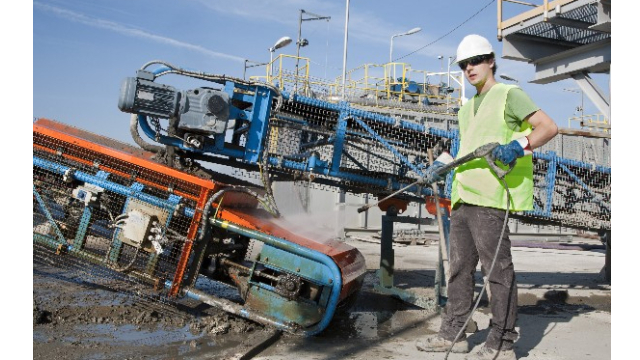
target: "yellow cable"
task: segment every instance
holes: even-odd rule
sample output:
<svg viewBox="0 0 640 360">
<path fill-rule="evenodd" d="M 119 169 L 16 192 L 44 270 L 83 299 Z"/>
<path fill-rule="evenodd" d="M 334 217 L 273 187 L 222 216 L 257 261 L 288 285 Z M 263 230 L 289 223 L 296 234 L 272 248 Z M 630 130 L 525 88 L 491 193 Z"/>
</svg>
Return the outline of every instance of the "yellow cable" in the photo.
<svg viewBox="0 0 640 360">
<path fill-rule="evenodd" d="M 218 207 L 217 205 L 216 211 L 214 215 L 214 219 L 218 218 L 217 217 L 218 212 L 220 209 L 224 198 L 224 194 L 223 194 L 219 202 L 218 203 Z"/>
</svg>

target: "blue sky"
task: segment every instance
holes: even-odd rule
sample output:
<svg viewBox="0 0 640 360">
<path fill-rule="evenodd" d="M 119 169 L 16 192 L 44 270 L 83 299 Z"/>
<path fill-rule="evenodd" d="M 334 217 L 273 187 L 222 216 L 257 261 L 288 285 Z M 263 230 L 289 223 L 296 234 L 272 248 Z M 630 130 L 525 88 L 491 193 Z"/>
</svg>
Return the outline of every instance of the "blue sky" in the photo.
<svg viewBox="0 0 640 360">
<path fill-rule="evenodd" d="M 301 56 L 311 58 L 311 75 L 333 79 L 342 73 L 346 1 L 295 0 L 193 0 L 171 1 L 129 0 L 38 0 L 33 2 L 33 116 L 51 118 L 130 143 L 127 127 L 129 116 L 119 111 L 117 105 L 120 83 L 149 60 L 163 60 L 185 68 L 242 77 L 245 59 L 258 62 L 269 62 L 269 49 L 282 35 L 297 39 L 300 9 L 323 16 L 331 16 L 330 20 L 305 21 L 302 25 L 302 37 L 308 39 L 310 44 L 301 49 Z M 414 69 L 440 71 L 442 64 L 437 55 L 454 56 L 458 42 L 469 33 L 479 33 L 491 41 L 497 54 L 501 54 L 502 44 L 496 40 L 497 2 L 491 0 L 407 1 L 402 2 L 350 0 L 347 70 L 368 63 L 383 63 L 388 62 L 391 36 L 421 26 L 422 31 L 411 36 L 395 37 L 393 45 L 393 58 L 410 64 Z M 499 59 L 499 73 L 505 73 L 517 79 L 534 101 L 562 127 L 568 127 L 567 118 L 577 115 L 576 108 L 581 103 L 580 94 L 562 90 L 578 88 L 572 79 L 547 85 L 527 84 L 533 77 L 533 66 L 525 63 Z M 506 18 L 528 9 L 521 5 L 505 4 Z M 275 52 L 295 56 L 296 48 L 294 43 Z M 609 92 L 608 75 L 597 75 L 596 80 Z M 585 97 L 585 115 L 599 112 Z M 247 75 L 263 75 L 264 68 L 247 68 Z"/>
</svg>

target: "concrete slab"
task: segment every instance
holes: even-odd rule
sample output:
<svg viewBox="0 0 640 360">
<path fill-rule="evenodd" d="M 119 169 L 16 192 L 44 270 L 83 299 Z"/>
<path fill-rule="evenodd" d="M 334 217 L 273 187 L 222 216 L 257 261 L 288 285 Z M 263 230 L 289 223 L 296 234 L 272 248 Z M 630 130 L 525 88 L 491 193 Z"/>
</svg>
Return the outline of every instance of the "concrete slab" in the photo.
<svg viewBox="0 0 640 360">
<path fill-rule="evenodd" d="M 582 360 L 583 359 L 611 359 L 611 289 L 600 273 L 604 263 L 604 250 L 566 250 L 554 249 L 553 243 L 539 245 L 551 248 L 516 247 L 512 249 L 519 287 L 518 329 L 520 337 L 516 344 L 516 353 L 519 359 Z M 340 359 L 445 359 L 445 353 L 422 353 L 415 348 L 415 341 L 423 336 L 437 332 L 440 324 L 440 315 L 405 303 L 390 296 L 375 293 L 372 286 L 378 281 L 375 272 L 379 267 L 380 246 L 373 237 L 364 242 L 348 238 L 347 242 L 359 248 L 364 255 L 369 270 L 363 290 L 354 306 L 348 311 L 336 315 L 331 325 L 320 335 L 309 338 L 298 338 L 286 335 L 278 342 L 258 355 L 255 359 L 271 360 L 290 359 L 317 359 L 321 360 Z M 437 244 L 428 242 L 429 246 L 395 244 L 395 286 L 432 298 L 437 255 Z M 477 349 L 486 337 L 490 317 L 486 299 L 483 299 L 473 318 L 480 330 L 468 334 L 470 343 Z M 466 355 L 451 353 L 447 359 L 462 360 Z M 478 267 L 476 291 L 480 291 L 482 278 Z"/>
</svg>

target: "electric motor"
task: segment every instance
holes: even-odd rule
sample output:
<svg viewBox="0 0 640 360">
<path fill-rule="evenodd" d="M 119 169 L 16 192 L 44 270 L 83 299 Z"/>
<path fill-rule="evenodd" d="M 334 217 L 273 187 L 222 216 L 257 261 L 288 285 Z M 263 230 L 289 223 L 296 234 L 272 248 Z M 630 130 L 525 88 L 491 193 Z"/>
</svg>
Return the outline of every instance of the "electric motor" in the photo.
<svg viewBox="0 0 640 360">
<path fill-rule="evenodd" d="M 136 77 L 128 77 L 122 82 L 118 106 L 121 111 L 136 114 L 164 118 L 177 118 L 177 127 L 182 130 L 207 134 L 220 134 L 225 132 L 230 112 L 230 98 L 228 94 L 222 91 L 210 88 L 198 88 L 186 91 L 178 91 L 173 87 L 153 82 L 155 76 L 148 71 L 139 70 Z"/>
<path fill-rule="evenodd" d="M 173 87 L 166 85 L 153 82 L 154 76 L 151 72 L 139 70 L 136 77 L 128 77 L 122 82 L 118 104 L 119 109 L 124 112 L 166 118 L 174 116 L 177 111 L 180 97 L 180 93 Z"/>
</svg>

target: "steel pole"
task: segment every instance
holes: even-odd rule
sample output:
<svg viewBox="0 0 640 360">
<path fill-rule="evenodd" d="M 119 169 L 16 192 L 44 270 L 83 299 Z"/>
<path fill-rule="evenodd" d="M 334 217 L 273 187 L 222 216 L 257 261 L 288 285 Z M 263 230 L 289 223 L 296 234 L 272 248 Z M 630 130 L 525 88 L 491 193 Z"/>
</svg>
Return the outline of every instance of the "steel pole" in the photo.
<svg viewBox="0 0 640 360">
<path fill-rule="evenodd" d="M 346 78 L 347 51 L 348 37 L 349 10 L 349 4 L 350 0 L 346 0 L 346 5 L 345 28 L 344 43 L 343 58 L 343 62 L 342 85 L 342 94 L 341 98 L 343 102 L 345 100 Z"/>
<path fill-rule="evenodd" d="M 299 23 L 298 34 L 296 45 L 297 45 L 296 56 L 295 74 L 295 78 L 293 94 L 297 92 L 298 73 L 299 65 L 299 54 L 301 38 L 301 30 L 302 18 L 304 11 L 303 9 L 300 9 Z"/>
<path fill-rule="evenodd" d="M 271 83 L 270 82 L 270 80 L 272 75 L 273 69 L 272 71 L 273 63 L 273 53 L 275 52 L 270 49 L 270 55 L 269 72 L 267 82 Z"/>
<path fill-rule="evenodd" d="M 448 57 L 448 61 L 447 80 L 447 111 L 449 110 L 450 104 L 450 94 L 449 90 L 450 86 L 450 76 L 451 78 L 450 70 L 452 57 Z"/>
<path fill-rule="evenodd" d="M 247 61 L 249 60 L 245 59 L 244 62 L 243 78 L 243 80 L 246 80 L 246 75 Z"/>
</svg>

